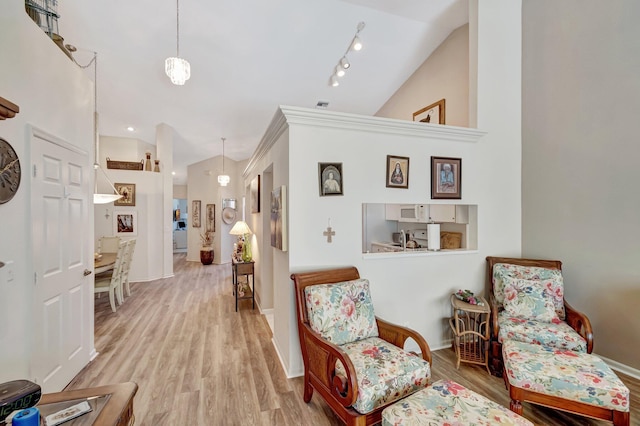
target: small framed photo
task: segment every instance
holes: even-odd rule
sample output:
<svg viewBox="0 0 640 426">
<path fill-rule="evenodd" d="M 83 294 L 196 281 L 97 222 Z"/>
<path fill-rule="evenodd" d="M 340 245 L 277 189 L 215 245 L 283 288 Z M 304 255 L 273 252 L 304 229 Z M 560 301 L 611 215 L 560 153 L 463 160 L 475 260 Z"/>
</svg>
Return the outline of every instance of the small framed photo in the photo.
<svg viewBox="0 0 640 426">
<path fill-rule="evenodd" d="M 250 188 L 251 210 L 252 213 L 260 213 L 260 175 L 258 175 L 251 181 Z"/>
<path fill-rule="evenodd" d="M 117 191 L 122 197 L 114 202 L 114 206 L 129 206 L 131 207 L 136 205 L 136 185 L 131 183 L 115 183 L 114 186 Z"/>
<path fill-rule="evenodd" d="M 286 186 L 282 186 L 274 189 L 271 193 L 270 230 L 271 242 L 271 246 L 283 251 L 287 251 L 287 209 Z"/>
<path fill-rule="evenodd" d="M 461 158 L 437 157 L 431 156 L 431 199 L 461 199 Z"/>
<path fill-rule="evenodd" d="M 413 113 L 413 121 L 435 124 L 445 124 L 445 99 L 442 99 L 434 103 Z"/>
<path fill-rule="evenodd" d="M 343 186 L 342 163 L 318 163 L 319 183 L 320 196 L 324 196 L 343 195 Z"/>
<path fill-rule="evenodd" d="M 386 187 L 391 188 L 402 188 L 407 189 L 409 184 L 409 157 L 404 157 L 389 155 L 387 155 L 386 178 Z"/>
<path fill-rule="evenodd" d="M 115 211 L 113 215 L 114 225 L 114 235 L 119 236 L 137 236 L 137 212 L 133 211 Z"/>
</svg>

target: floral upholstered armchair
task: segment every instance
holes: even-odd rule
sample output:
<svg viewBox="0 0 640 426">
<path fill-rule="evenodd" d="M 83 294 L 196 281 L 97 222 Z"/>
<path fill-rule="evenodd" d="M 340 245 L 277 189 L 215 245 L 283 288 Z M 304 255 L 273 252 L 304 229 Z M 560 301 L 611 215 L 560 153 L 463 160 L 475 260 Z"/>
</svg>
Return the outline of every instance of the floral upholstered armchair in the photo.
<svg viewBox="0 0 640 426">
<path fill-rule="evenodd" d="M 391 324 L 375 317 L 369 289 L 369 281 L 360 277 L 356 267 L 291 274 L 295 285 L 299 336 L 304 364 L 304 401 L 309 403 L 315 389 L 346 425 L 368 425 L 380 422 L 382 410 L 393 402 L 427 386 L 431 373 L 431 354 L 427 342 L 415 331 Z M 407 352 L 402 349 L 407 338 L 411 338 L 418 344 L 422 356 Z"/>
<path fill-rule="evenodd" d="M 555 260 L 543 260 L 512 258 L 487 257 L 487 280 L 489 291 L 489 302 L 491 309 L 491 329 L 490 366 L 493 373 L 501 376 L 503 368 L 502 357 L 502 342 L 508 339 L 521 342 L 537 344 L 550 348 L 587 353 L 591 353 L 593 349 L 593 335 L 590 322 L 586 315 L 573 309 L 564 298 L 564 287 L 561 267 L 562 262 Z"/>
</svg>

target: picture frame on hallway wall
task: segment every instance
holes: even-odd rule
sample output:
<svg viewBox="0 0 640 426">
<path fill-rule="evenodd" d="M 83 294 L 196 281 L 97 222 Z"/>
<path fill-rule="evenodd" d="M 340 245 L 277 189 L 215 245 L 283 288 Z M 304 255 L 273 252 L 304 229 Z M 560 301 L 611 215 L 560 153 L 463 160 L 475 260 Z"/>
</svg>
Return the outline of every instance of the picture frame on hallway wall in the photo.
<svg viewBox="0 0 640 426">
<path fill-rule="evenodd" d="M 116 210 L 113 215 L 114 227 L 114 235 L 119 236 L 137 236 L 137 212 L 135 211 Z"/>
<path fill-rule="evenodd" d="M 192 203 L 192 227 L 200 228 L 201 226 L 201 200 L 193 200 Z"/>
<path fill-rule="evenodd" d="M 136 185 L 132 183 L 114 183 L 115 190 L 123 197 L 113 202 L 115 206 L 128 206 L 132 207 L 136 205 Z"/>
<path fill-rule="evenodd" d="M 206 207 L 206 231 L 215 232 L 215 204 L 207 204 Z"/>
<path fill-rule="evenodd" d="M 417 111 L 413 113 L 413 121 L 434 124 L 445 124 L 445 106 L 446 102 L 445 99 L 442 99 Z"/>
<path fill-rule="evenodd" d="M 389 155 L 387 155 L 386 176 L 386 188 L 399 188 L 408 189 L 409 185 L 409 157 L 404 157 Z"/>
<path fill-rule="evenodd" d="M 461 158 L 443 157 L 437 157 L 431 156 L 431 199 L 461 199 Z"/>
<path fill-rule="evenodd" d="M 271 246 L 283 251 L 286 252 L 288 248 L 287 239 L 287 201 L 286 186 L 283 186 L 276 188 L 271 192 L 270 215 L 270 224 Z"/>
<path fill-rule="evenodd" d="M 326 196 L 343 195 L 343 184 L 342 163 L 318 163 L 319 185 L 320 196 Z"/>
<path fill-rule="evenodd" d="M 252 213 L 260 213 L 260 175 L 258 175 L 251 181 L 250 188 L 251 210 Z"/>
</svg>

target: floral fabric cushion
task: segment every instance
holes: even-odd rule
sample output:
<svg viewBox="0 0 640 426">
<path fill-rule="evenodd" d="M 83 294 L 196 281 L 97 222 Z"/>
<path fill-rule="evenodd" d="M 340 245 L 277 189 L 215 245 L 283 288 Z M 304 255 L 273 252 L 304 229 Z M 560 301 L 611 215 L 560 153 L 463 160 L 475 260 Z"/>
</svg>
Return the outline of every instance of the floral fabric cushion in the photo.
<svg viewBox="0 0 640 426">
<path fill-rule="evenodd" d="M 557 319 L 550 323 L 527 319 L 510 317 L 505 310 L 498 315 L 499 330 L 498 341 L 504 344 L 505 340 L 514 340 L 527 343 L 542 345 L 553 348 L 586 353 L 587 346 L 586 340 L 571 327 L 566 323 Z"/>
<path fill-rule="evenodd" d="M 441 380 L 426 388 L 386 408 L 382 415 L 382 426 L 415 425 L 423 425 L 427 426 L 436 425 L 449 425 L 453 426 L 474 425 L 480 426 L 499 425 L 533 426 L 532 422 L 500 405 L 450 380 Z"/>
<path fill-rule="evenodd" d="M 340 347 L 347 353 L 357 373 L 358 395 L 353 408 L 363 414 L 369 413 L 378 407 L 401 398 L 427 386 L 431 375 L 429 363 L 421 358 L 411 354 L 377 337 L 367 339 L 345 344 Z M 336 364 L 336 374 L 346 377 L 345 368 L 339 360 Z"/>
<path fill-rule="evenodd" d="M 551 281 L 546 282 L 534 280 L 527 280 L 504 277 L 504 304 L 505 311 L 509 316 L 513 317 L 536 320 L 544 322 L 551 322 L 558 318 L 552 297 L 549 291 Z"/>
<path fill-rule="evenodd" d="M 335 344 L 340 345 L 366 338 L 378 336 L 378 330 L 369 288 L 369 282 L 366 278 L 338 283 L 309 286 L 305 288 L 306 306 L 311 328 L 325 339 Z"/>
<path fill-rule="evenodd" d="M 511 385 L 517 387 L 548 395 L 601 407 L 612 410 L 629 412 L 629 390 L 615 374 L 599 357 L 589 354 L 577 353 L 573 351 L 566 351 L 514 341 L 504 341 L 503 346 L 503 356 L 506 374 Z"/>
<path fill-rule="evenodd" d="M 562 320 L 565 320 L 563 280 L 561 270 L 538 267 L 525 266 L 501 263 L 496 263 L 493 268 L 493 289 L 494 295 L 499 307 L 503 306 L 504 300 L 504 291 L 505 283 L 504 278 L 510 278 L 543 281 L 553 299 L 558 318 Z"/>
</svg>

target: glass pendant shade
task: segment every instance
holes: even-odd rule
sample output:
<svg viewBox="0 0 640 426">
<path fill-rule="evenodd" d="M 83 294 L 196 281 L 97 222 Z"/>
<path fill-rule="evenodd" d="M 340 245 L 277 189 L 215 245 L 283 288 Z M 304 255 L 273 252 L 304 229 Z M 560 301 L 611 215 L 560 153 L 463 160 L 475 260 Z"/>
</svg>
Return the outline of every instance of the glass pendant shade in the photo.
<svg viewBox="0 0 640 426">
<path fill-rule="evenodd" d="M 230 181 L 230 177 L 227 175 L 219 175 L 217 178 L 218 181 L 221 186 L 227 186 L 227 185 Z"/>
<path fill-rule="evenodd" d="M 184 85 L 186 81 L 190 79 L 190 66 L 189 62 L 184 59 L 177 57 L 170 57 L 165 60 L 165 71 L 167 75 L 170 79 L 173 84 L 178 85 Z"/>
</svg>

